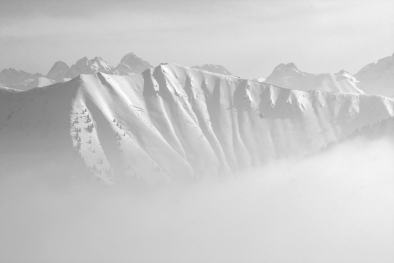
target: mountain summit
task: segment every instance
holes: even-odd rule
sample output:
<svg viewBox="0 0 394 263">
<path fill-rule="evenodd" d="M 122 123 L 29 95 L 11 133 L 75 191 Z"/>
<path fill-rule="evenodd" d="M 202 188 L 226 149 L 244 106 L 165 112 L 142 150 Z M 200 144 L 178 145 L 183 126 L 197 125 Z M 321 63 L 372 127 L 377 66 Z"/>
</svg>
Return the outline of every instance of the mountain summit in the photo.
<svg viewBox="0 0 394 263">
<path fill-rule="evenodd" d="M 57 81 L 55 82 L 60 82 L 64 80 L 65 76 L 67 75 L 70 68 L 65 62 L 61 61 L 57 61 L 50 70 L 46 76 L 48 78 Z"/>
<path fill-rule="evenodd" d="M 119 72 L 107 62 L 102 59 L 103 58 L 97 57 L 89 60 L 87 57 L 83 57 L 76 62 L 76 64 L 72 65 L 69 70 L 65 77 L 68 78 L 74 78 L 79 75 L 82 74 L 87 74 L 101 72 L 109 74 L 119 74 Z"/>
<path fill-rule="evenodd" d="M 121 61 L 117 67 L 117 69 L 120 75 L 129 75 L 141 73 L 147 69 L 152 67 L 148 62 L 136 56 L 134 53 L 130 52 L 123 57 Z"/>
</svg>

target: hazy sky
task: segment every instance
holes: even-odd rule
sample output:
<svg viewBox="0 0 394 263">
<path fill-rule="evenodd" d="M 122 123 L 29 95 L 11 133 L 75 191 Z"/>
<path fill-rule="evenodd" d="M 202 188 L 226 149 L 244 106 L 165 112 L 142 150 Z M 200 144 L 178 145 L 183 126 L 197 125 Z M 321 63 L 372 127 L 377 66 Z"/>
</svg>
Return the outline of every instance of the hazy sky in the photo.
<svg viewBox="0 0 394 263">
<path fill-rule="evenodd" d="M 383 57 L 390 56 L 394 51 L 394 1 L 260 1 L 196 1 L 153 1 L 136 0 L 132 1 L 54 0 L 0 0 L 0 70 L 11 67 L 31 72 L 47 73 L 55 61 L 62 60 L 70 65 L 83 56 L 91 58 L 99 56 L 116 66 L 125 53 L 132 52 L 154 65 L 164 62 L 171 62 L 189 66 L 208 63 L 221 64 L 236 75 L 247 78 L 267 77 L 278 63 L 294 62 L 300 70 L 314 73 L 337 72 L 342 69 L 355 73 L 362 67 Z"/>
</svg>

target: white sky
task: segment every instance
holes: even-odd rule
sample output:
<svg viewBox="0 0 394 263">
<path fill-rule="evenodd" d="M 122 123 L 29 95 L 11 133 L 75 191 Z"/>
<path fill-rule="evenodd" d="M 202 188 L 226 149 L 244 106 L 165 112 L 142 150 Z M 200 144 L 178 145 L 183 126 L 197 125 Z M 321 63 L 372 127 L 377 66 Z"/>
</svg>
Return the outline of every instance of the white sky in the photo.
<svg viewBox="0 0 394 263">
<path fill-rule="evenodd" d="M 90 1 L 72 0 L 64 1 L 52 0 L 0 0 L 0 70 L 12 67 L 33 73 L 38 72 L 46 74 L 55 62 L 61 60 L 70 65 L 80 58 L 86 56 L 90 58 L 100 56 L 115 67 L 126 53 L 132 52 L 154 65 L 164 62 L 171 62 L 189 66 L 211 63 L 223 65 L 234 74 L 246 78 L 267 77 L 278 63 L 294 62 L 300 70 L 314 73 L 337 72 L 343 68 L 353 74 L 367 64 L 394 53 L 394 0 L 354 1 L 207 1 L 158 1 L 140 0 Z"/>
</svg>

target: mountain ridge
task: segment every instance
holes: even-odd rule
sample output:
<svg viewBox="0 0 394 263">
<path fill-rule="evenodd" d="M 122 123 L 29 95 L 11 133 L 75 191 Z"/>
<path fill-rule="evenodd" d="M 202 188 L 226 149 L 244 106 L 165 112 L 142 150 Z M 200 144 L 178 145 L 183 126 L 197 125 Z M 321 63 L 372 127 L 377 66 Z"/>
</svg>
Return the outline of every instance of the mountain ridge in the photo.
<svg viewBox="0 0 394 263">
<path fill-rule="evenodd" d="M 221 75 L 189 68 L 174 64 L 162 64 L 133 76 L 110 75 L 103 73 L 83 74 L 67 82 L 20 92 L 0 88 L 0 146 L 4 151 L 0 160 L 1 165 L 10 167 L 13 162 L 11 152 L 24 154 L 35 151 L 35 158 L 48 158 L 48 152 L 54 157 L 58 151 L 62 152 L 59 162 L 64 166 L 69 160 L 73 160 L 92 174 L 91 178 L 109 185 L 140 181 L 152 184 L 189 180 L 198 180 L 204 177 L 214 177 L 234 174 L 238 171 L 260 166 L 278 158 L 299 158 L 319 149 L 330 142 L 346 136 L 358 128 L 393 116 L 394 100 L 374 95 L 336 94 L 319 91 L 302 91 L 286 89 L 255 81 L 251 81 L 232 76 Z"/>
<path fill-rule="evenodd" d="M 302 90 L 316 90 L 333 92 L 361 94 L 365 93 L 370 94 L 376 94 L 390 97 L 394 97 L 394 52 L 393 55 L 378 60 L 378 62 L 369 64 L 360 69 L 357 73 L 353 75 L 343 69 L 337 73 L 331 73 L 313 74 L 301 71 L 298 68 L 293 62 L 287 64 L 281 63 L 276 66 L 270 75 L 266 78 L 265 82 L 288 88 Z"/>
</svg>

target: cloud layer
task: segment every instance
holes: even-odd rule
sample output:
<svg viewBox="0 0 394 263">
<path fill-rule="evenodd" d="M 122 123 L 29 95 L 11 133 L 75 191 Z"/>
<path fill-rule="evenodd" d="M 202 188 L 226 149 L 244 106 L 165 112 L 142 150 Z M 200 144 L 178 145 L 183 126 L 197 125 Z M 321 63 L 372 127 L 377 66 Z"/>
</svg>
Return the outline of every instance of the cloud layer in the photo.
<svg viewBox="0 0 394 263">
<path fill-rule="evenodd" d="M 190 185 L 173 185 L 166 188 L 130 190 L 114 188 L 110 190 L 90 188 L 77 192 L 58 191 L 44 187 L 42 182 L 24 182 L 17 179 L 2 179 L 0 193 L 0 234 L 1 262 L 207 262 L 392 262 L 394 258 L 394 166 L 392 159 L 394 148 L 392 141 L 382 140 L 372 142 L 356 140 L 316 156 L 297 162 L 276 162 L 260 170 L 246 173 L 239 177 Z"/>
</svg>

